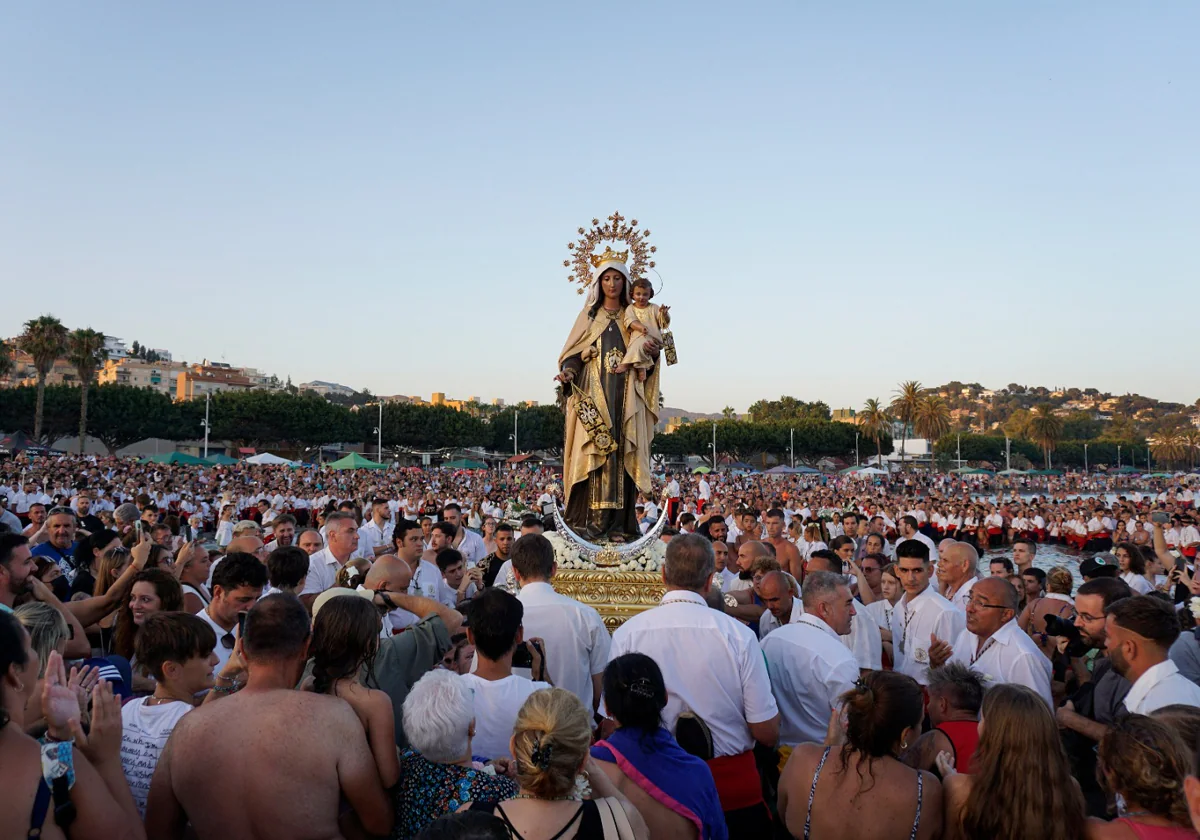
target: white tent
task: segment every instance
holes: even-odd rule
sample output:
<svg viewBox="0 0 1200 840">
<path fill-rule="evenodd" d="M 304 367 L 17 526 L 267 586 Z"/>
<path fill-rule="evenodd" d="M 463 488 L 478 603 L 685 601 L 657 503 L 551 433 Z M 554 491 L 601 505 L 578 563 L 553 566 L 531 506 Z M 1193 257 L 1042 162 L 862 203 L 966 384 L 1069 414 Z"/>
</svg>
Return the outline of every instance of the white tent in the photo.
<svg viewBox="0 0 1200 840">
<path fill-rule="evenodd" d="M 888 475 L 888 471 L 874 467 L 865 467 L 854 472 L 857 475 Z"/>
<path fill-rule="evenodd" d="M 250 457 L 246 459 L 246 463 L 258 465 L 291 465 L 295 463 L 293 462 L 268 452 L 264 452 Z"/>
</svg>

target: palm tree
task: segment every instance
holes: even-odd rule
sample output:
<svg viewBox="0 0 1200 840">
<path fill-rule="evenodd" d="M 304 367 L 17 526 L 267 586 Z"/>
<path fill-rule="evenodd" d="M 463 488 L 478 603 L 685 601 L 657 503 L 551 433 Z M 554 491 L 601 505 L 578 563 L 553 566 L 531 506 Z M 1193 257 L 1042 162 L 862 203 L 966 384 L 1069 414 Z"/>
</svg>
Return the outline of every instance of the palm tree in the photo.
<svg viewBox="0 0 1200 840">
<path fill-rule="evenodd" d="M 34 440 L 40 440 L 44 411 L 44 400 L 45 380 L 54 363 L 65 350 L 68 329 L 53 315 L 43 315 L 25 322 L 23 334 L 18 338 L 18 345 L 32 357 L 37 374 L 37 388 L 34 429 Z"/>
<path fill-rule="evenodd" d="M 1053 406 L 1048 403 L 1043 403 L 1034 407 L 1029 419 L 1028 430 L 1034 441 L 1042 446 L 1045 454 L 1046 469 L 1050 469 L 1050 452 L 1061 437 L 1063 426 L 1062 419 L 1053 413 Z"/>
<path fill-rule="evenodd" d="M 105 348 L 106 336 L 102 333 L 89 328 L 75 329 L 70 333 L 67 340 L 67 355 L 70 362 L 75 366 L 80 378 L 80 392 L 81 406 L 78 454 L 83 455 L 87 426 L 88 396 L 91 383 L 98 369 L 107 358 L 108 354 Z"/>
<path fill-rule="evenodd" d="M 7 343 L 0 340 L 0 377 L 7 376 L 15 367 L 15 362 L 12 356 L 12 352 Z"/>
<path fill-rule="evenodd" d="M 1184 438 L 1179 429 L 1160 431 L 1151 447 L 1154 457 L 1170 465 L 1175 465 L 1182 460 L 1188 448 Z"/>
<path fill-rule="evenodd" d="M 722 415 L 723 419 L 727 420 L 731 420 L 736 418 L 736 410 L 731 406 L 727 406 L 722 409 Z"/>
<path fill-rule="evenodd" d="M 891 434 L 893 418 L 887 410 L 878 399 L 868 399 L 858 417 L 860 429 L 865 438 L 875 440 L 877 447 L 877 466 L 882 466 L 881 440 Z"/>
<path fill-rule="evenodd" d="M 1187 448 L 1189 468 L 1195 468 L 1195 456 L 1200 447 L 1200 429 L 1194 428 L 1184 429 L 1181 436 Z"/>
<path fill-rule="evenodd" d="M 944 399 L 939 396 L 931 394 L 920 400 L 915 415 L 915 430 L 919 435 L 932 443 L 938 440 L 950 431 L 951 426 L 949 406 Z"/>
<path fill-rule="evenodd" d="M 922 384 L 914 380 L 900 383 L 894 399 L 891 405 L 891 411 L 904 425 L 901 441 L 901 462 L 903 471 L 905 463 L 905 439 L 907 438 L 909 425 L 913 423 L 922 394 Z"/>
</svg>

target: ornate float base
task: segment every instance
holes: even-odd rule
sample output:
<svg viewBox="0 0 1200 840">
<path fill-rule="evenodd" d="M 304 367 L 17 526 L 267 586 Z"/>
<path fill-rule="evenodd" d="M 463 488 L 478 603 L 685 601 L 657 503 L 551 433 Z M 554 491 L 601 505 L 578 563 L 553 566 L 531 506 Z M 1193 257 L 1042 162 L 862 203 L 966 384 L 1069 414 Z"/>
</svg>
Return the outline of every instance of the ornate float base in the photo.
<svg viewBox="0 0 1200 840">
<path fill-rule="evenodd" d="M 595 608 L 600 614 L 610 633 L 634 615 L 659 604 L 665 591 L 660 572 L 611 571 L 607 570 L 561 570 L 555 575 L 553 583 L 556 591 Z"/>
</svg>

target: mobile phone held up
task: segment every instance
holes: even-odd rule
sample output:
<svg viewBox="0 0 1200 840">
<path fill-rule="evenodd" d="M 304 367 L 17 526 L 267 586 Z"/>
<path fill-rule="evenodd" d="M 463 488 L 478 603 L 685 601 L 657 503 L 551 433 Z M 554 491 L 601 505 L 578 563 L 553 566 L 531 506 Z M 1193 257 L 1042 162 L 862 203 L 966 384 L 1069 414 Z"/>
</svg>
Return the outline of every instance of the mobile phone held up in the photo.
<svg viewBox="0 0 1200 840">
<path fill-rule="evenodd" d="M 1164 511 L 1156 511 L 1151 514 L 1151 520 L 1153 524 L 1167 525 L 1170 521 L 1170 516 L 1168 512 Z"/>
</svg>

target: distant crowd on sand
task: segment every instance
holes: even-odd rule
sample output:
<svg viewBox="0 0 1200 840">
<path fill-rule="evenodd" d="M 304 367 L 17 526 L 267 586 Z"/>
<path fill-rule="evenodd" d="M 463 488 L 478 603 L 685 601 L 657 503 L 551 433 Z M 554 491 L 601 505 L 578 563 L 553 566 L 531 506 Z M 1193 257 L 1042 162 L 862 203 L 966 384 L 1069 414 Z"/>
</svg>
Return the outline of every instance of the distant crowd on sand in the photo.
<svg viewBox="0 0 1200 840">
<path fill-rule="evenodd" d="M 1073 477 L 1005 490 L 979 478 L 916 474 L 865 478 L 665 473 L 640 505 L 644 525 L 668 516 L 662 602 L 610 632 L 595 609 L 557 592 L 550 470 L 329 472 L 322 469 L 173 467 L 112 459 L 41 458 L 0 463 L 0 753 L 8 794 L 0 799 L 0 837 L 54 837 L 741 838 L 1196 838 L 1200 791 L 1194 763 L 1200 726 L 1200 654 L 1193 487 L 1188 480 Z"/>
</svg>

